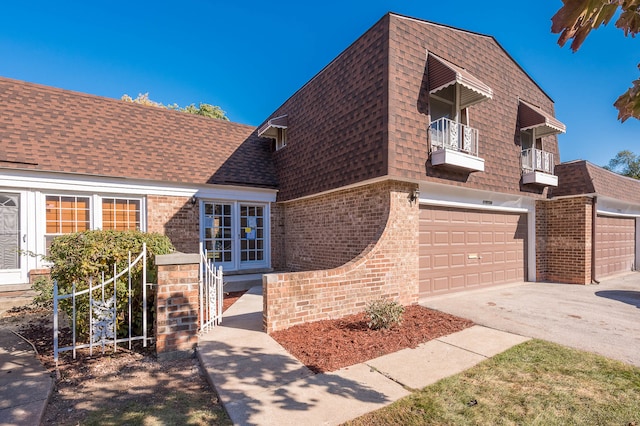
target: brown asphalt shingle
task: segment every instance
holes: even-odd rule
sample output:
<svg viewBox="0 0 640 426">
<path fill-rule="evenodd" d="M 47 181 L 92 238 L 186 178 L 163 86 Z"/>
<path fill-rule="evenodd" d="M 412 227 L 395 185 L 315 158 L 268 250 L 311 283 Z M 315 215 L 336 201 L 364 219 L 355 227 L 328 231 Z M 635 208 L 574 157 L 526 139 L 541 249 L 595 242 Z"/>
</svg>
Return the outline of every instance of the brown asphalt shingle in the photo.
<svg viewBox="0 0 640 426">
<path fill-rule="evenodd" d="M 635 179 L 623 176 L 592 164 L 584 160 L 579 160 L 556 165 L 555 172 L 559 180 L 559 187 L 552 189 L 552 197 L 569 196 L 573 195 L 592 194 L 603 196 L 622 201 L 636 203 L 640 203 L 640 180 Z"/>
<path fill-rule="evenodd" d="M 277 187 L 277 181 L 271 159 L 270 141 L 256 136 L 254 127 L 173 111 L 39 85 L 0 77 L 0 168 L 21 168 L 60 172 L 172 182 L 200 184 L 225 184 L 266 187 Z"/>
</svg>

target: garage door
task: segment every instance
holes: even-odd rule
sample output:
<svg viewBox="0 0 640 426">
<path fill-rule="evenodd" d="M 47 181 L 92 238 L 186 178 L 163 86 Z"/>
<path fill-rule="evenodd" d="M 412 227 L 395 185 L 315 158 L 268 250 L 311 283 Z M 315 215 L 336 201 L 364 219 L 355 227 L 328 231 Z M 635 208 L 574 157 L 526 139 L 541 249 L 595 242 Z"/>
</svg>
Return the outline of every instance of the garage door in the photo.
<svg viewBox="0 0 640 426">
<path fill-rule="evenodd" d="M 598 215 L 596 227 L 596 277 L 599 278 L 614 274 L 632 270 L 634 266 L 635 252 L 635 219 Z"/>
<path fill-rule="evenodd" d="M 524 280 L 526 267 L 526 239 L 527 227 L 526 214 L 495 212 L 427 206 L 420 206 L 420 232 L 419 236 L 420 252 L 420 295 L 424 296 L 448 293 Z"/>
</svg>

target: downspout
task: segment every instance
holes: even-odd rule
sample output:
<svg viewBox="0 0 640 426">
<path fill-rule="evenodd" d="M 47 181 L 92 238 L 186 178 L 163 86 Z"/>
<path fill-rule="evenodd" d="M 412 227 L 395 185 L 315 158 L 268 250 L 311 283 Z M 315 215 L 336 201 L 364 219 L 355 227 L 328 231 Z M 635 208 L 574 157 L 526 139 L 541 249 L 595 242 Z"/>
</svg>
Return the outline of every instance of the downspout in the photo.
<svg viewBox="0 0 640 426">
<path fill-rule="evenodd" d="M 597 196 L 594 195 L 592 205 L 592 223 L 591 236 L 592 240 L 591 263 L 591 284 L 600 284 L 596 276 L 596 233 L 597 211 Z"/>
</svg>

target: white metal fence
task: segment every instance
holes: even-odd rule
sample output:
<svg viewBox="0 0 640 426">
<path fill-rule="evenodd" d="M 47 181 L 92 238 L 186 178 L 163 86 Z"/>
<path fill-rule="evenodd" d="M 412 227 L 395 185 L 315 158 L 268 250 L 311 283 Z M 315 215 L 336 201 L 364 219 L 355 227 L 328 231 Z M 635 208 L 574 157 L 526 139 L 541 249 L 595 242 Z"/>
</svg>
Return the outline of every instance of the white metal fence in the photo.
<svg viewBox="0 0 640 426">
<path fill-rule="evenodd" d="M 75 360 L 77 349 L 88 348 L 92 356 L 94 347 L 99 347 L 104 354 L 106 347 L 113 347 L 113 352 L 117 350 L 118 344 L 127 343 L 130 350 L 133 342 L 141 340 L 145 348 L 151 338 L 147 336 L 148 315 L 147 308 L 147 287 L 146 283 L 147 275 L 147 252 L 145 243 L 140 254 L 133 260 L 130 252 L 126 267 L 118 273 L 117 265 L 113 265 L 113 278 L 105 279 L 103 273 L 102 280 L 94 285 L 93 280 L 89 280 L 87 288 L 78 289 L 76 282 L 72 284 L 71 292 L 66 294 L 59 294 L 58 282 L 54 281 L 53 299 L 54 359 L 57 364 L 60 352 L 72 351 Z M 72 335 L 70 344 L 61 347 L 59 342 L 60 328 L 60 317 L 59 313 L 60 301 L 69 300 L 71 310 L 70 325 Z M 88 336 L 78 336 L 78 305 L 88 308 Z M 142 307 L 137 307 L 142 311 L 134 312 L 133 296 L 139 288 L 142 299 Z M 126 299 L 126 312 L 118 312 L 118 299 Z M 141 319 L 141 332 L 134 335 L 133 325 L 139 319 Z M 122 333 L 123 327 L 117 327 L 125 323 L 127 332 L 126 336 L 118 338 L 118 329 Z M 132 270 L 139 262 L 141 266 L 141 274 L 132 274 Z M 119 294 L 122 290 L 122 285 L 118 291 L 118 284 L 124 284 L 126 289 L 124 295 Z"/>
<path fill-rule="evenodd" d="M 201 255 L 200 278 L 200 325 L 199 323 L 200 332 L 206 332 L 222 322 L 223 299 L 223 273 L 222 266 L 215 267 L 212 260 L 209 258 L 207 250 L 201 244 L 200 251 Z"/>
<path fill-rule="evenodd" d="M 466 153 L 474 156 L 478 156 L 478 130 L 469 126 L 454 121 L 444 117 L 434 121 L 430 124 L 431 150 L 448 149 Z"/>
<path fill-rule="evenodd" d="M 537 149 L 526 149 L 522 151 L 522 166 L 525 171 L 541 171 L 550 174 L 554 174 L 554 157 L 552 153 Z"/>
</svg>

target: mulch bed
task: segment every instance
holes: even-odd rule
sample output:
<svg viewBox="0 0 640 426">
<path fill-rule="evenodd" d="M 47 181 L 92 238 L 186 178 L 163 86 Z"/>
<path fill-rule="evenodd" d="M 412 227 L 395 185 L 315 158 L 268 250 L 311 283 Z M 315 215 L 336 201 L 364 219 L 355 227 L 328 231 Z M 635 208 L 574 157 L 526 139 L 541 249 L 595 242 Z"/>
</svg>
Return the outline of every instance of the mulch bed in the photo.
<svg viewBox="0 0 640 426">
<path fill-rule="evenodd" d="M 407 348 L 413 348 L 430 340 L 462 330 L 473 325 L 472 321 L 416 305 L 405 307 L 402 323 L 391 329 L 384 330 L 371 330 L 367 325 L 367 320 L 364 313 L 349 316 L 336 320 L 326 320 L 294 326 L 288 329 L 271 333 L 272 337 L 315 373 L 328 372 L 363 362 Z"/>
</svg>

